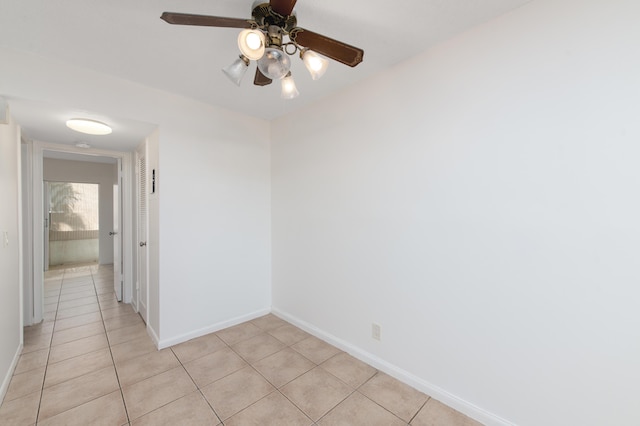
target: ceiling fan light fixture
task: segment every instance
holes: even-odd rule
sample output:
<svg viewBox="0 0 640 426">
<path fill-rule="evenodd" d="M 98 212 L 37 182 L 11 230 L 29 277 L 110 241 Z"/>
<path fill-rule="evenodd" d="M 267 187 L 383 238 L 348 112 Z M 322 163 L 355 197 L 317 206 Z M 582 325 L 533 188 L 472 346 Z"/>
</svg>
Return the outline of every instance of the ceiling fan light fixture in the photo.
<svg viewBox="0 0 640 426">
<path fill-rule="evenodd" d="M 238 37 L 238 47 L 244 56 L 251 60 L 258 60 L 264 55 L 266 46 L 265 45 L 265 36 L 262 31 L 253 29 L 246 29 L 241 31 Z"/>
<path fill-rule="evenodd" d="M 285 77 L 290 72 L 291 62 L 287 54 L 280 48 L 267 47 L 264 54 L 257 62 L 258 68 L 265 76 L 273 80 L 279 80 Z"/>
<path fill-rule="evenodd" d="M 80 118 L 74 118 L 66 121 L 66 126 L 71 129 L 75 131 L 87 134 L 94 135 L 107 135 L 112 133 L 112 128 L 106 124 L 95 120 Z"/>
<path fill-rule="evenodd" d="M 249 63 L 249 59 L 242 55 L 240 55 L 233 63 L 227 66 L 222 69 L 223 73 L 234 83 L 239 87 L 242 80 L 248 69 Z"/>
<path fill-rule="evenodd" d="M 290 74 L 291 64 L 291 57 L 297 52 L 314 80 L 320 79 L 325 73 L 330 59 L 351 67 L 354 67 L 363 61 L 364 50 L 298 26 L 297 15 L 294 10 L 297 0 L 253 0 L 250 19 L 171 12 L 163 12 L 160 18 L 169 24 L 206 27 L 234 28 L 238 29 L 237 42 L 242 57 L 222 70 L 238 87 L 252 59 L 258 63 L 253 82 L 256 86 L 262 87 L 272 84 L 274 80 L 280 80 L 282 84 L 282 96 L 289 99 L 299 95 Z"/>
<path fill-rule="evenodd" d="M 295 82 L 290 71 L 281 81 L 281 98 L 286 99 L 293 99 L 299 96 L 299 92 L 296 87 Z"/>
<path fill-rule="evenodd" d="M 303 49 L 300 54 L 303 61 L 313 80 L 317 80 L 321 78 L 327 70 L 329 61 L 312 50 L 307 49 Z"/>
</svg>

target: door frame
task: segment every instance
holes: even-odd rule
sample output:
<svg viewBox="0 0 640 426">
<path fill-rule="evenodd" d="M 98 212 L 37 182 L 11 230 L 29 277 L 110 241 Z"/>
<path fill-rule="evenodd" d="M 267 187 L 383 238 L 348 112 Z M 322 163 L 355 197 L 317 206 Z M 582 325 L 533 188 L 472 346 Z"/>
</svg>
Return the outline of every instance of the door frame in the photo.
<svg viewBox="0 0 640 426">
<path fill-rule="evenodd" d="M 116 184 L 113 185 L 113 202 L 112 206 L 113 214 L 113 224 L 112 233 L 113 255 L 114 289 L 118 303 L 123 300 L 124 287 L 123 282 L 123 254 L 124 240 L 122 230 L 122 219 L 123 195 L 122 190 L 123 184 L 122 161 L 118 158 L 117 161 Z"/>
<path fill-rule="evenodd" d="M 49 233 L 51 226 L 51 207 L 49 197 L 50 199 L 50 187 L 47 182 L 43 180 L 43 215 L 41 216 L 45 216 L 45 222 L 43 235 L 44 247 L 43 253 L 44 259 L 44 272 L 48 271 L 50 262 L 49 242 Z"/>
<path fill-rule="evenodd" d="M 32 177 L 32 142 L 21 141 L 21 179 L 22 201 L 22 247 L 23 269 L 23 303 L 23 322 L 25 326 L 32 325 L 34 316 L 33 277 L 33 243 L 32 226 L 33 220 L 32 197 L 33 184 Z"/>
<path fill-rule="evenodd" d="M 149 238 L 149 206 L 148 202 L 149 198 L 149 177 L 147 163 L 148 157 L 147 140 L 145 139 L 136 149 L 134 153 L 135 169 L 135 221 L 136 225 L 135 244 L 136 273 L 135 280 L 135 310 L 140 313 L 145 323 L 148 323 L 149 295 L 149 255 L 147 242 Z M 146 213 L 143 223 L 141 223 L 140 201 L 141 197 L 145 197 Z M 145 240 L 144 250 L 140 246 L 140 234 L 142 229 L 144 229 Z M 145 159 L 145 170 L 143 176 L 139 166 L 140 157 Z M 146 193 L 142 194 L 140 190 L 142 180 L 144 180 Z M 144 257 L 144 271 L 141 267 L 142 257 Z M 141 277 L 142 276 L 145 282 L 142 282 Z"/>
<path fill-rule="evenodd" d="M 44 151 L 53 151 L 91 156 L 109 157 L 121 160 L 122 168 L 122 216 L 121 233 L 123 240 L 123 250 L 122 254 L 123 266 L 123 302 L 130 303 L 132 294 L 132 262 L 134 258 L 132 253 L 133 231 L 132 180 L 132 156 L 130 152 L 124 152 L 94 149 L 84 149 L 73 146 L 33 141 L 32 158 L 32 196 L 31 200 L 33 212 L 32 218 L 33 236 L 33 323 L 38 323 L 43 320 L 44 300 L 44 231 L 43 168 Z"/>
</svg>

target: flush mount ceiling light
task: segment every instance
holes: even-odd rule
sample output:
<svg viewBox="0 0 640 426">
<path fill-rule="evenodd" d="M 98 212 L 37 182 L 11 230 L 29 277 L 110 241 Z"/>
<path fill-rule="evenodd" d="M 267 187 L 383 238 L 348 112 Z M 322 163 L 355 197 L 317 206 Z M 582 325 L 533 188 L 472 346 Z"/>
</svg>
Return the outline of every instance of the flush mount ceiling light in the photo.
<svg viewBox="0 0 640 426">
<path fill-rule="evenodd" d="M 282 87 L 282 97 L 286 99 L 294 98 L 299 95 L 290 72 L 291 62 L 289 57 L 299 51 L 300 55 L 313 80 L 319 79 L 326 71 L 329 62 L 322 55 L 349 66 L 354 67 L 363 61 L 363 50 L 297 26 L 297 18 L 293 10 L 297 0 L 272 0 L 268 2 L 258 0 L 253 3 L 251 19 L 247 19 L 165 12 L 160 17 L 169 24 L 238 28 L 243 28 L 238 37 L 238 46 L 241 52 L 240 58 L 235 60 L 231 65 L 223 68 L 223 72 L 238 86 L 247 70 L 251 61 L 258 61 L 254 82 L 258 86 L 265 86 L 271 84 L 273 80 L 280 80 Z"/>
<path fill-rule="evenodd" d="M 94 135 L 107 135 L 112 133 L 111 127 L 101 122 L 95 120 L 79 118 L 75 118 L 67 121 L 66 124 L 67 127 L 75 131 L 87 134 Z"/>
</svg>

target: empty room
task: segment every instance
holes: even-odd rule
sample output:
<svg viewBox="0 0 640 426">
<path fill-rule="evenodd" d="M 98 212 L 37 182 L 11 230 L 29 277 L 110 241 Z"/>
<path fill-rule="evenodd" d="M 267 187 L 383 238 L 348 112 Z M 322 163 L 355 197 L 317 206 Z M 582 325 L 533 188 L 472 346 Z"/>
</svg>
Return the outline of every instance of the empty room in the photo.
<svg viewBox="0 0 640 426">
<path fill-rule="evenodd" d="M 17 425 L 432 425 L 640 425 L 640 166 L 640 3 L 632 0 L 405 0 L 394 2 L 279 0 L 266 1 L 210 0 L 107 2 L 31 0 L 0 3 L 0 424 Z M 80 220 L 62 208 L 79 202 L 80 185 L 88 185 L 100 204 Z M 72 182 L 76 189 L 63 193 L 64 203 L 52 204 L 51 182 Z M 53 247 L 72 246 L 79 255 L 70 260 L 48 252 Z"/>
</svg>

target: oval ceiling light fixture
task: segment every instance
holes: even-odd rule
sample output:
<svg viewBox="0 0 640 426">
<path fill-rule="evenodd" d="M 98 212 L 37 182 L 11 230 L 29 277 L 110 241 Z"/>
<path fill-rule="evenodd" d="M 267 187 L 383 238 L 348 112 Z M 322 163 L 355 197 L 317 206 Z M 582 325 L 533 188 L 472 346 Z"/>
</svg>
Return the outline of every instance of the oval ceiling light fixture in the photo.
<svg viewBox="0 0 640 426">
<path fill-rule="evenodd" d="M 75 131 L 87 134 L 94 135 L 107 135 L 112 133 L 112 128 L 104 123 L 95 120 L 79 118 L 75 118 L 67 121 L 66 124 L 67 127 Z"/>
</svg>

